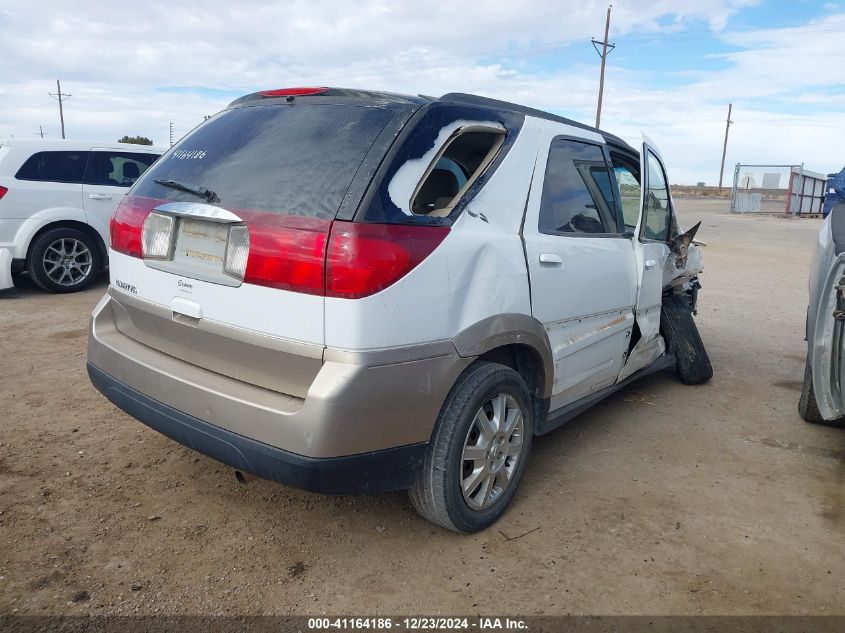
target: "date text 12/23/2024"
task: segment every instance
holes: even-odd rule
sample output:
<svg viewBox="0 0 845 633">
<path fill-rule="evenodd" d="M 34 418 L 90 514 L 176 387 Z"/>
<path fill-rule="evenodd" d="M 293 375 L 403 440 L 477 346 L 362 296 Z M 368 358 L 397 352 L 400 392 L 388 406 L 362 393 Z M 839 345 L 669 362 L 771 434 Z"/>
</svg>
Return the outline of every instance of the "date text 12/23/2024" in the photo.
<svg viewBox="0 0 845 633">
<path fill-rule="evenodd" d="M 308 629 L 315 631 L 348 630 L 391 631 L 424 631 L 497 630 L 528 631 L 528 624 L 523 620 L 518 618 L 500 617 L 478 617 L 474 618 L 460 617 L 430 617 L 422 616 L 418 617 L 391 618 L 387 617 L 337 617 L 308 618 Z"/>
</svg>

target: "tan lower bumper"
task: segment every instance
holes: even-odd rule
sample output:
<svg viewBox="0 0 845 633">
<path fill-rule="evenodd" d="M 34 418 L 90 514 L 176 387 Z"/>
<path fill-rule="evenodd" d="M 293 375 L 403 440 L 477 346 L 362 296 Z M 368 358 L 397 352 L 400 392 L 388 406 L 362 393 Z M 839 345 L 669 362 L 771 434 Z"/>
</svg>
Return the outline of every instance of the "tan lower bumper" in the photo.
<svg viewBox="0 0 845 633">
<path fill-rule="evenodd" d="M 154 399 L 189 415 L 235 433 L 302 456 L 320 458 L 358 454 L 428 441 L 441 406 L 454 380 L 473 359 L 460 357 L 450 341 L 403 349 L 396 353 L 374 352 L 368 353 L 327 350 L 325 357 L 339 360 L 325 360 L 303 399 L 240 381 L 185 362 L 133 340 L 116 328 L 110 295 L 106 295 L 93 311 L 88 346 L 88 361 L 120 382 Z M 403 360 L 384 363 L 387 356 Z"/>
</svg>

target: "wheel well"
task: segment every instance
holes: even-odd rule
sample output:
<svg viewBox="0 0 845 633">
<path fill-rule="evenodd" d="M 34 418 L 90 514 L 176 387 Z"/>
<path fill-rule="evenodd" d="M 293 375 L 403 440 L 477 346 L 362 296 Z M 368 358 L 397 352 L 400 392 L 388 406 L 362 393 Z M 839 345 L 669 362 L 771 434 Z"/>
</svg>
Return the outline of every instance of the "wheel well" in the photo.
<svg viewBox="0 0 845 633">
<path fill-rule="evenodd" d="M 84 233 L 93 239 L 97 247 L 98 253 L 100 257 L 100 270 L 104 269 L 107 265 L 108 261 L 108 253 L 107 248 L 100 234 L 92 227 L 88 224 L 82 222 L 70 220 L 63 220 L 48 224 L 38 230 L 29 243 L 27 250 L 27 263 L 33 245 L 38 238 L 47 231 L 58 228 L 68 228 L 78 230 Z"/>
<path fill-rule="evenodd" d="M 522 376 L 531 394 L 534 408 L 535 431 L 542 427 L 542 423 L 548 413 L 549 401 L 543 393 L 545 382 L 545 370 L 541 356 L 533 347 L 523 344 L 509 344 L 492 349 L 479 356 L 477 360 L 493 362 L 507 366 L 513 369 Z"/>
</svg>

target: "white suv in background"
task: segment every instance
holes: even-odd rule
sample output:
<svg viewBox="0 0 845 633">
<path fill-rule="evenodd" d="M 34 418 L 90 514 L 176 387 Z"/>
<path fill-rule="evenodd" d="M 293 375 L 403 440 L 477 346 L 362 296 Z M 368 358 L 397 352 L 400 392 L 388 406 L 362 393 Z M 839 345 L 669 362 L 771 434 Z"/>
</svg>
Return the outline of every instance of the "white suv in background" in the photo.
<svg viewBox="0 0 845 633">
<path fill-rule="evenodd" d="M 26 271 L 39 287 L 52 292 L 75 292 L 88 286 L 98 270 L 102 270 L 108 263 L 108 221 L 124 193 L 165 150 L 148 146 L 68 140 L 54 141 L 17 139 L 0 141 L 0 248 L 11 252 L 12 272 Z"/>
<path fill-rule="evenodd" d="M 87 367 L 93 384 L 112 402 L 147 425 L 238 470 L 243 481 L 249 474 L 329 494 L 408 489 L 420 514 L 448 529 L 469 532 L 489 526 L 507 508 L 525 468 L 533 437 L 548 432 L 631 381 L 656 370 L 675 367 L 683 383 L 704 383 L 713 371 L 692 317 L 702 263 L 698 249 L 678 226 L 662 160 L 649 141 L 636 148 L 603 131 L 523 106 L 458 93 L 435 99 L 343 89 L 304 88 L 265 91 L 241 98 L 194 130 L 162 157 L 123 198 L 111 222 L 110 287 L 92 315 Z"/>
</svg>

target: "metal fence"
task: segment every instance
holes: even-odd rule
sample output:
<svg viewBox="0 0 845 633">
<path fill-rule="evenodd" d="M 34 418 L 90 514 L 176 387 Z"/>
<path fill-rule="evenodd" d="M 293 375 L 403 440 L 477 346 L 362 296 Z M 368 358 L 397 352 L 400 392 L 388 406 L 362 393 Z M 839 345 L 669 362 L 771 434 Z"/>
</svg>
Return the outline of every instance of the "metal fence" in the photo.
<svg viewBox="0 0 845 633">
<path fill-rule="evenodd" d="M 806 170 L 803 165 L 771 165 L 737 164 L 735 168 L 731 198 L 730 210 L 734 213 L 782 213 L 794 215 L 821 214 L 825 192 L 826 175 Z"/>
</svg>

